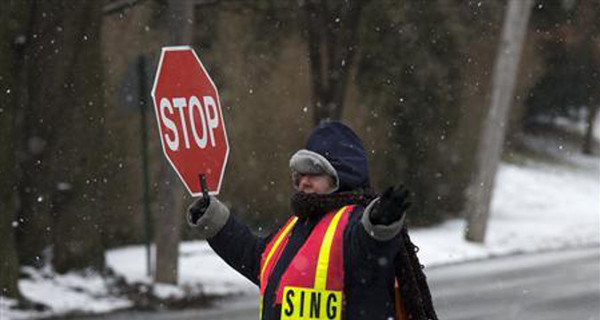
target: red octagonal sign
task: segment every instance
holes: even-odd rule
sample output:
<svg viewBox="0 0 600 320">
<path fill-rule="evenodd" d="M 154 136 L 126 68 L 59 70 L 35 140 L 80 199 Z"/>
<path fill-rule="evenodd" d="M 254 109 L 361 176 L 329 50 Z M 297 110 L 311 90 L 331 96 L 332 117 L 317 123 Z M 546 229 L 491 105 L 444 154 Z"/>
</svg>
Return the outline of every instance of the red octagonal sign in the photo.
<svg viewBox="0 0 600 320">
<path fill-rule="evenodd" d="M 194 50 L 186 46 L 179 47 L 166 47 L 162 49 L 161 55 L 151 95 L 154 103 L 161 143 L 165 155 L 177 173 L 192 196 L 200 196 L 202 192 L 200 184 L 200 175 L 205 175 L 210 194 L 218 194 L 220 189 L 229 152 L 229 146 L 221 109 L 219 97 L 217 89 Z"/>
</svg>

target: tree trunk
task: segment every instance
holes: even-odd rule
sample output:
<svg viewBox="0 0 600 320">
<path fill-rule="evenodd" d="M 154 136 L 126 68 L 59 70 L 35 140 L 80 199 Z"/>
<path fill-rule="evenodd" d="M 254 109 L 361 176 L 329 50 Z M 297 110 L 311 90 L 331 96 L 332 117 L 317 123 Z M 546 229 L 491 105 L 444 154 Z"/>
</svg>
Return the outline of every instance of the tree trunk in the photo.
<svg viewBox="0 0 600 320">
<path fill-rule="evenodd" d="M 591 155 L 593 154 L 593 150 L 594 134 L 596 122 L 597 117 L 600 110 L 600 106 L 597 102 L 592 105 L 588 107 L 587 123 L 582 151 L 584 154 Z"/>
<path fill-rule="evenodd" d="M 4 39 L 0 44 L 0 84 L 2 88 L 0 92 L 0 176 L 3 180 L 0 184 L 0 257 L 0 296 L 21 299 L 18 284 L 20 264 L 15 236 L 19 222 L 17 218 L 18 203 L 17 192 L 17 180 L 21 177 L 17 160 L 17 146 L 23 133 L 21 127 L 16 124 L 17 117 L 20 113 L 21 94 L 23 85 L 20 81 L 23 67 L 22 50 L 25 44 L 22 35 L 27 33 L 30 9 L 31 3 L 20 1 L 4 1 L 0 7 L 0 39 Z"/>
<path fill-rule="evenodd" d="M 521 53 L 533 2 L 532 0 L 510 0 L 505 15 L 501 40 L 498 47 L 493 76 L 490 106 L 487 112 L 479 145 L 478 152 L 476 172 L 467 192 L 467 226 L 465 236 L 468 241 L 483 242 L 485 238 L 493 187 L 502 149 L 508 112 L 514 97 L 513 96 Z"/>
<path fill-rule="evenodd" d="M 177 284 L 178 278 L 178 267 L 179 247 L 183 209 L 182 192 L 181 183 L 165 159 L 159 176 L 158 209 L 155 220 L 155 238 L 156 248 L 154 281 L 162 283 Z"/>
<path fill-rule="evenodd" d="M 178 262 L 182 217 L 184 213 L 183 204 L 183 189 L 180 182 L 167 162 L 163 161 L 159 177 L 160 181 L 158 195 L 159 209 L 156 216 L 156 233 L 155 237 L 156 247 L 155 282 L 176 284 L 178 277 Z M 170 0 L 167 13 L 168 27 L 171 38 L 170 45 L 190 45 L 193 39 L 194 13 L 193 1 Z"/>
<path fill-rule="evenodd" d="M 15 49 L 12 45 L 12 41 L 1 41 L 0 46 L 0 72 L 3 76 L 1 81 L 3 89 L 0 93 L 0 176 L 3 180 L 0 184 L 0 258 L 0 296 L 16 299 L 20 297 L 18 286 L 19 266 L 15 240 L 15 234 L 13 224 L 17 224 L 16 213 L 15 184 L 16 178 L 15 139 L 18 134 L 14 125 L 17 89 L 18 68 Z M 0 12 L 0 39 L 15 39 L 19 31 L 14 29 L 15 16 L 14 7 L 3 6 Z"/>
<path fill-rule="evenodd" d="M 570 26 L 574 31 L 567 46 L 567 50 L 577 53 L 576 70 L 578 83 L 585 89 L 579 92 L 586 98 L 580 103 L 587 107 L 587 121 L 582 146 L 582 152 L 588 155 L 592 155 L 594 151 L 594 131 L 600 107 L 600 81 L 598 73 L 600 66 L 600 62 L 598 46 L 600 39 L 600 27 L 597 22 L 600 17 L 600 6 L 598 2 L 591 1 L 591 2 L 582 1 L 577 6 L 575 23 Z"/>
<path fill-rule="evenodd" d="M 308 0 L 304 5 L 304 21 L 306 30 L 310 68 L 312 103 L 314 108 L 313 119 L 315 126 L 324 120 L 339 120 L 342 116 L 344 101 L 348 80 L 349 70 L 352 65 L 357 48 L 358 29 L 362 8 L 366 5 L 366 1 L 353 1 L 334 5 L 328 0 Z"/>
<path fill-rule="evenodd" d="M 37 93 L 32 88 L 31 79 L 39 80 L 34 72 L 37 68 L 33 64 L 37 35 L 35 29 L 37 21 L 36 13 L 38 4 L 36 0 L 19 2 L 14 0 L 10 5 L 12 18 L 18 22 L 14 24 L 19 25 L 13 36 L 15 41 L 13 61 L 15 65 L 14 109 L 14 128 L 19 131 L 13 136 L 14 142 L 14 152 L 16 164 L 14 172 L 15 183 L 16 211 L 18 224 L 15 233 L 18 254 L 20 264 L 40 266 L 42 262 L 40 253 L 43 249 L 51 244 L 51 219 L 46 201 L 38 201 L 38 199 L 46 199 L 46 177 L 41 176 L 45 166 L 41 158 L 41 152 L 45 146 L 45 141 L 39 137 L 44 135 L 39 133 L 40 127 L 45 126 L 40 122 L 41 117 L 36 113 L 36 108 L 31 102 L 31 95 Z"/>
<path fill-rule="evenodd" d="M 101 240 L 102 191 L 106 184 L 103 175 L 104 112 L 102 78 L 102 64 L 100 46 L 100 2 L 92 1 L 33 1 L 31 31 L 27 36 L 27 41 L 24 83 L 26 90 L 20 122 L 24 127 L 19 162 L 23 175 L 20 179 L 21 220 L 43 227 L 39 233 L 31 233 L 36 229 L 28 229 L 21 233 L 19 244 L 25 246 L 32 239 L 47 237 L 52 240 L 54 252 L 53 263 L 58 273 L 88 267 L 103 268 L 104 256 Z"/>
<path fill-rule="evenodd" d="M 13 223 L 16 223 L 14 203 L 13 199 L 2 190 L 2 199 L 0 199 L 0 235 L 3 235 L 0 239 L 0 255 L 2 259 L 0 263 L 0 296 L 12 298 L 19 298 L 18 280 L 19 274 L 19 266 L 14 236 L 14 232 Z M 13 184 L 8 184 L 9 188 Z M 7 183 L 8 181 L 2 182 Z"/>
</svg>

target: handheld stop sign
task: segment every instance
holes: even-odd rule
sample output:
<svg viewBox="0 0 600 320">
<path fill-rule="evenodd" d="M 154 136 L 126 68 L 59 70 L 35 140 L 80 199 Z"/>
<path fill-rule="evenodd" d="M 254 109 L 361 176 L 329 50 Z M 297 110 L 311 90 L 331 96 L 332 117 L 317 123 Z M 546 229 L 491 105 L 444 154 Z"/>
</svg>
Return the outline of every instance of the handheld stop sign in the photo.
<svg viewBox="0 0 600 320">
<path fill-rule="evenodd" d="M 211 195 L 217 195 L 220 189 L 229 152 L 229 146 L 218 93 L 217 89 L 194 50 L 189 46 L 163 47 L 161 54 L 151 94 L 154 104 L 160 138 L 163 151 L 167 159 L 192 196 L 200 196 L 203 192 L 203 182 Z"/>
</svg>

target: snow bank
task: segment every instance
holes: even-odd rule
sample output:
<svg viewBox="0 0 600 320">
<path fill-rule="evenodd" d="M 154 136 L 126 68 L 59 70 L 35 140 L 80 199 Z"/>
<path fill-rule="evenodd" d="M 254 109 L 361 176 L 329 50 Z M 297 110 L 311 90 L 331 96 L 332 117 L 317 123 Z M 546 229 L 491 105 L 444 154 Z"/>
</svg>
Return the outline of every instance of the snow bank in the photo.
<svg viewBox="0 0 600 320">
<path fill-rule="evenodd" d="M 95 272 L 88 271 L 67 273 L 63 275 L 57 274 L 50 268 L 45 268 L 40 270 L 29 267 L 23 267 L 22 270 L 28 277 L 19 281 L 19 288 L 22 294 L 30 300 L 47 306 L 48 310 L 35 313 L 8 308 L 16 305 L 16 301 L 2 298 L 0 305 L 0 319 L 26 319 L 32 317 L 44 317 L 60 315 L 76 312 L 89 314 L 104 313 L 131 307 L 133 303 L 127 299 L 114 295 L 110 290 L 111 286 L 110 281 Z"/>
<path fill-rule="evenodd" d="M 179 286 L 184 288 L 188 291 L 200 292 L 213 295 L 223 295 L 247 292 L 254 289 L 254 284 L 242 277 L 217 256 L 213 252 L 206 241 L 182 242 L 179 249 L 180 255 L 178 272 L 179 276 Z M 144 247 L 138 246 L 133 246 L 108 251 L 106 257 L 107 265 L 120 275 L 124 276 L 129 283 L 152 283 L 151 279 L 146 274 L 146 252 Z M 155 289 L 157 294 L 164 297 L 179 295 L 173 288 L 163 285 Z"/>
<path fill-rule="evenodd" d="M 467 242 L 463 239 L 466 222 L 462 220 L 452 220 L 434 228 L 414 230 L 411 233 L 412 240 L 420 247 L 419 257 L 426 266 L 432 266 L 508 254 L 546 250 L 577 246 L 600 244 L 600 179 L 598 166 L 592 170 L 581 171 L 556 166 L 544 165 L 519 167 L 514 165 L 503 164 L 499 169 L 485 244 L 475 244 Z"/>
</svg>

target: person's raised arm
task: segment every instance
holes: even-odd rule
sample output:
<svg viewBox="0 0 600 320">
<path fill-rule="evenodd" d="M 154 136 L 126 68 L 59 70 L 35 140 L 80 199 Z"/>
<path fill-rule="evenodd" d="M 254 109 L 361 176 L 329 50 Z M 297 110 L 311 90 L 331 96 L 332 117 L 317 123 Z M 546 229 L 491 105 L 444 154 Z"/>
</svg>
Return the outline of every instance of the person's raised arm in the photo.
<svg viewBox="0 0 600 320">
<path fill-rule="evenodd" d="M 228 264 L 255 284 L 259 284 L 258 276 L 259 274 L 261 254 L 267 242 L 267 238 L 257 236 L 250 231 L 248 227 L 237 220 L 230 212 L 228 208 L 215 197 L 201 198 L 197 200 L 188 208 L 187 217 L 188 224 L 196 228 L 202 237 L 206 239 L 215 252 Z"/>
<path fill-rule="evenodd" d="M 366 257 L 362 263 L 369 265 L 376 263 L 380 260 L 390 261 L 395 255 L 399 247 L 394 239 L 398 238 L 404 223 L 405 214 L 411 203 L 407 201 L 410 192 L 402 186 L 396 188 L 390 187 L 379 197 L 373 200 L 364 210 L 360 216 L 354 216 L 351 220 L 349 228 L 347 231 L 352 254 L 362 257 Z"/>
</svg>

